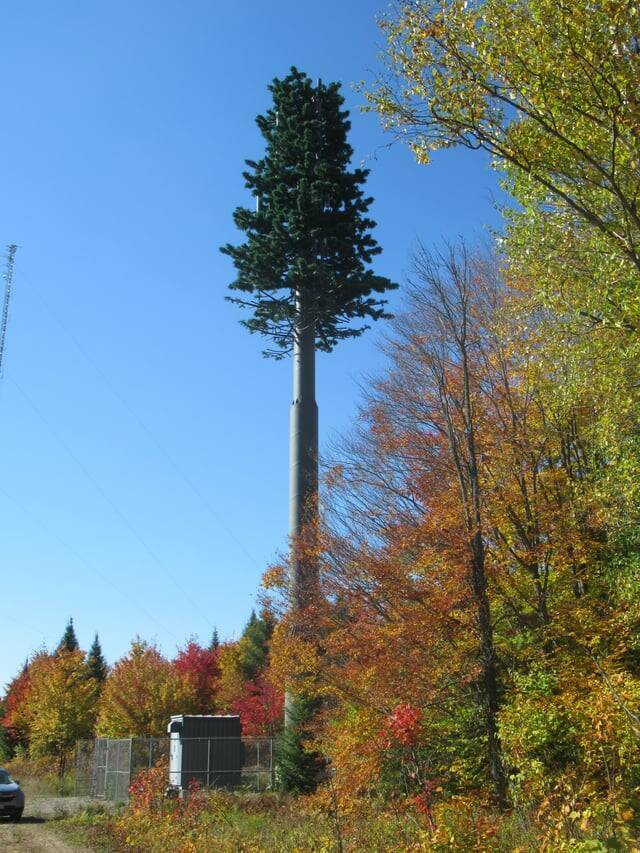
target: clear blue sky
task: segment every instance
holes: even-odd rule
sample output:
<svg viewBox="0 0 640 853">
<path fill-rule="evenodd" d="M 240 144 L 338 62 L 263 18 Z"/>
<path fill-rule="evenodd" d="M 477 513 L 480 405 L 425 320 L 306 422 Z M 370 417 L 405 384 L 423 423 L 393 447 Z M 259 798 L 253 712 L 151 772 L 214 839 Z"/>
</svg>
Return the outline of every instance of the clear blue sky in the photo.
<svg viewBox="0 0 640 853">
<path fill-rule="evenodd" d="M 192 634 L 207 642 L 215 624 L 223 637 L 237 636 L 249 614 L 262 570 L 286 543 L 287 438 L 291 365 L 262 360 L 260 339 L 249 337 L 238 323 L 239 311 L 222 299 L 233 270 L 217 246 L 236 237 L 230 214 L 236 205 L 249 202 L 241 177 L 244 157 L 259 157 L 262 144 L 253 119 L 268 103 L 266 84 L 294 64 L 314 77 L 342 80 L 352 113 L 355 160 L 369 159 L 381 255 L 378 271 L 402 282 L 414 241 L 480 235 L 484 226 L 496 223 L 497 179 L 481 156 L 456 151 L 439 156 L 429 169 L 416 165 L 400 145 L 389 149 L 375 117 L 360 114 L 351 83 L 372 77 L 382 40 L 374 22 L 383 0 L 271 1 L 138 0 L 103 3 L 33 1 L 7 4 L 3 10 L 0 244 L 19 243 L 4 376 L 0 388 L 1 688 L 35 647 L 56 645 L 70 615 L 85 649 L 97 629 L 110 662 L 125 652 L 135 634 L 157 642 L 169 656 Z M 378 329 L 320 359 L 318 388 L 323 444 L 348 426 L 357 408 L 357 381 L 381 366 Z"/>
</svg>

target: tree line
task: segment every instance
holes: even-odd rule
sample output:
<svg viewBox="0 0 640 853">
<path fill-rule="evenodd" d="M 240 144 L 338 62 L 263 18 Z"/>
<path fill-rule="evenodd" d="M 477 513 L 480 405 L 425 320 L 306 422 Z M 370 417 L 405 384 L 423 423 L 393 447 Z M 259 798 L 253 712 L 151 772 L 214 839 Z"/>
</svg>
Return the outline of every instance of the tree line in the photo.
<svg viewBox="0 0 640 853">
<path fill-rule="evenodd" d="M 137 638 L 133 641 L 127 654 L 110 666 L 106 663 L 97 634 L 87 654 L 80 649 L 73 622 L 69 620 L 60 642 L 54 651 L 38 650 L 29 657 L 20 671 L 7 685 L 0 706 L 0 760 L 6 761 L 16 757 L 26 757 L 64 775 L 78 740 L 99 736 L 114 737 L 165 737 L 170 716 L 174 714 L 236 713 L 240 715 L 245 735 L 273 737 L 280 727 L 284 697 L 269 673 L 269 640 L 274 626 L 270 617 L 252 612 L 239 640 L 220 642 L 216 629 L 206 647 L 192 637 L 171 660 L 163 655 L 156 645 Z"/>
</svg>

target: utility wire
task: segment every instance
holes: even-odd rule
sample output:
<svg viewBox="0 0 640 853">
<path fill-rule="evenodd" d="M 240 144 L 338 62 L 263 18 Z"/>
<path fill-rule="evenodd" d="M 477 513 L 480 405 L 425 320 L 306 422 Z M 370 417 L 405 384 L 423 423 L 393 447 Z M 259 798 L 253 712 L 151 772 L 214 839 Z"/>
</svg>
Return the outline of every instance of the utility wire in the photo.
<svg viewBox="0 0 640 853">
<path fill-rule="evenodd" d="M 0 484 L 0 491 L 12 506 L 16 506 L 25 516 L 31 518 L 36 527 L 42 528 L 64 548 L 69 551 L 84 569 L 97 576 L 110 588 L 116 591 L 130 605 L 134 603 L 138 611 L 145 615 L 154 622 L 164 632 L 178 641 L 177 636 L 161 622 L 157 618 L 153 613 L 146 609 L 139 601 L 135 601 L 130 593 L 125 591 L 114 582 L 113 578 L 109 577 L 97 568 L 89 563 L 77 549 L 64 539 L 52 528 L 43 524 L 38 518 L 35 512 L 27 507 L 8 492 Z M 39 633 L 31 626 L 27 625 L 35 633 Z M 3 620 L 7 614 L 3 612 Z M 25 624 L 23 620 L 19 620 L 21 624 Z"/>
<path fill-rule="evenodd" d="M 167 571 L 162 561 L 151 547 L 143 538 L 131 522 L 73 451 L 59 434 L 48 419 L 29 395 L 15 380 L 11 380 L 13 384 L 48 428 L 54 437 L 101 496 L 106 501 L 134 538 L 148 554 L 152 560 L 177 589 L 184 600 L 188 601 L 194 609 L 209 625 L 212 630 L 213 624 L 209 618 L 199 606 L 185 591 L 177 582 L 172 573 Z"/>
<path fill-rule="evenodd" d="M 261 570 L 261 565 L 221 517 L 209 499 L 179 465 L 135 410 L 134 411 L 96 361 L 86 351 L 69 328 L 64 323 L 41 294 L 31 284 L 31 289 L 46 310 L 64 332 L 79 352 L 92 367 L 115 398 L 129 414 L 157 449 L 187 486 L 195 495 L 209 513 L 217 525 L 242 552 L 257 569 Z"/>
</svg>

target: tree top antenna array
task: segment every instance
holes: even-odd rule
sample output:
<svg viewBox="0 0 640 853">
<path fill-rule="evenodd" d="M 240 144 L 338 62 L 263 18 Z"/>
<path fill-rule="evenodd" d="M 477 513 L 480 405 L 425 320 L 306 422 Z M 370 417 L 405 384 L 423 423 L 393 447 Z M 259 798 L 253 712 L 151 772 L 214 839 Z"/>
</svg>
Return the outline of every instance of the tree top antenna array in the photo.
<svg viewBox="0 0 640 853">
<path fill-rule="evenodd" d="M 5 289 L 2 312 L 2 317 L 0 327 L 0 378 L 2 375 L 4 363 L 5 344 L 8 321 L 9 307 L 12 289 L 15 254 L 17 250 L 17 244 L 11 244 L 7 246 L 7 260 L 6 269 L 3 275 L 5 282 Z"/>
</svg>

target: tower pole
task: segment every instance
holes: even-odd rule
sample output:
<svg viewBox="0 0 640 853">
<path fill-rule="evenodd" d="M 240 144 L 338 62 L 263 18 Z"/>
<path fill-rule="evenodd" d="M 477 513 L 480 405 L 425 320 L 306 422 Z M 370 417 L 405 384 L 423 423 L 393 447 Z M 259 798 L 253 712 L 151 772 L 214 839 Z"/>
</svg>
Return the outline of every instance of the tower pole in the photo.
<svg viewBox="0 0 640 853">
<path fill-rule="evenodd" d="M 289 589 L 290 606 L 293 612 L 300 611 L 310 603 L 317 587 L 317 561 L 314 554 L 309 552 L 307 525 L 313 525 L 318 505 L 318 408 L 315 397 L 315 318 L 309 295 L 299 288 L 296 294 L 296 312 L 293 349 L 293 396 L 290 418 L 289 511 L 289 533 L 291 545 Z M 291 717 L 292 697 L 287 693 L 285 704 L 285 722 L 290 725 Z"/>
<path fill-rule="evenodd" d="M 290 608 L 294 616 L 294 630 L 301 631 L 299 615 L 312 601 L 318 585 L 318 568 L 312 542 L 309 537 L 314 535 L 314 527 L 318 505 L 318 442 L 319 429 L 316 396 L 315 360 L 316 356 L 315 339 L 316 327 L 315 304 L 309 289 L 299 286 L 295 293 L 295 310 L 293 353 L 293 397 L 290 419 L 289 511 L 290 560 L 289 591 Z M 288 692 L 285 696 L 285 726 L 292 725 L 293 698 Z M 314 97 L 316 115 L 321 119 L 321 81 L 318 80 Z M 315 156 L 317 161 L 322 143 L 322 127 L 320 127 Z"/>
</svg>

